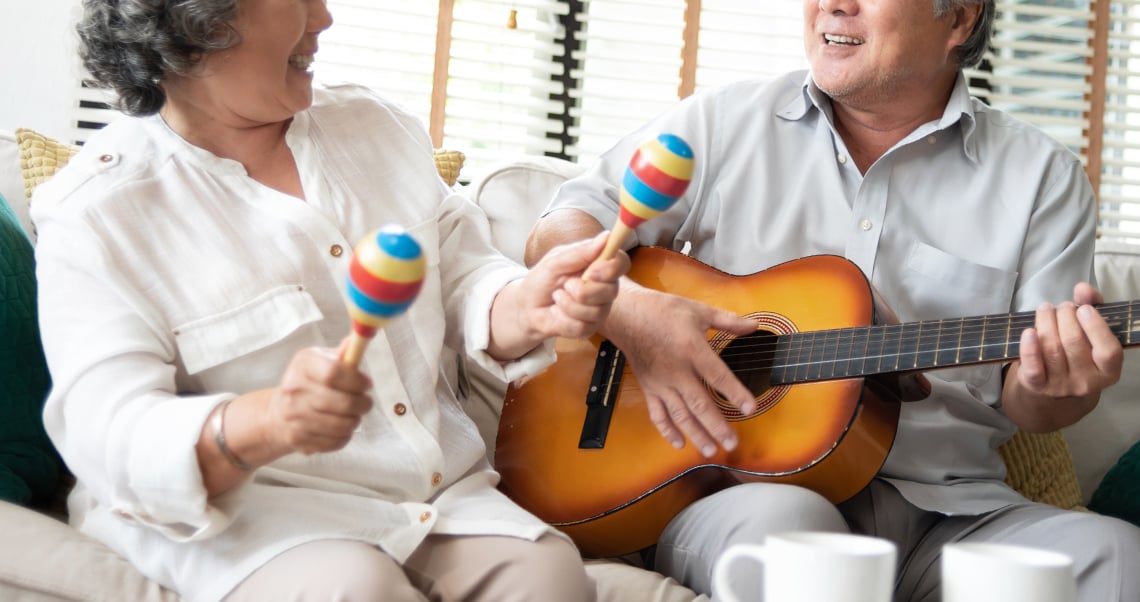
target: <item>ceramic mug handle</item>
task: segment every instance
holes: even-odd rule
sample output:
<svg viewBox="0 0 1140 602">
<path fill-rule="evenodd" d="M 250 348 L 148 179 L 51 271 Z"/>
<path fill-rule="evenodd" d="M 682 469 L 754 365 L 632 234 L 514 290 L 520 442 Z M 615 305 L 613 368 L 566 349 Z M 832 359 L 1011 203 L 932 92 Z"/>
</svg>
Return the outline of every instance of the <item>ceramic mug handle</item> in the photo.
<svg viewBox="0 0 1140 602">
<path fill-rule="evenodd" d="M 767 552 L 765 546 L 753 544 L 735 544 L 727 549 L 715 563 L 713 574 L 713 589 L 716 599 L 720 602 L 742 602 L 736 593 L 732 591 L 729 581 L 729 574 L 731 566 L 739 559 L 744 558 L 755 562 L 762 563 L 766 560 Z"/>
</svg>

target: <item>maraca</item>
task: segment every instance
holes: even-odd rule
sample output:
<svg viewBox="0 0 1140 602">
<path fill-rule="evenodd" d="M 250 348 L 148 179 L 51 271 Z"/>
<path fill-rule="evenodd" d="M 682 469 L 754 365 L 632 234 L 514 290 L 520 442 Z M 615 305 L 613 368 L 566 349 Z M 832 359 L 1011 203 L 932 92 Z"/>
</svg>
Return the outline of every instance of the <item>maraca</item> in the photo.
<svg viewBox="0 0 1140 602">
<path fill-rule="evenodd" d="M 358 364 L 369 341 L 384 324 L 406 311 L 418 294 L 422 284 L 425 268 L 425 263 L 420 245 L 402 228 L 396 225 L 387 225 L 368 234 L 356 246 L 351 260 L 347 282 L 348 310 L 353 323 L 349 342 L 342 359 L 346 363 L 353 366 Z"/>
<path fill-rule="evenodd" d="M 619 218 L 612 229 L 599 261 L 612 257 L 636 227 L 670 208 L 684 193 L 690 183 L 694 162 L 693 150 L 685 141 L 676 135 L 663 133 L 639 146 L 633 155 L 624 175 L 619 196 L 620 209 Z"/>
</svg>

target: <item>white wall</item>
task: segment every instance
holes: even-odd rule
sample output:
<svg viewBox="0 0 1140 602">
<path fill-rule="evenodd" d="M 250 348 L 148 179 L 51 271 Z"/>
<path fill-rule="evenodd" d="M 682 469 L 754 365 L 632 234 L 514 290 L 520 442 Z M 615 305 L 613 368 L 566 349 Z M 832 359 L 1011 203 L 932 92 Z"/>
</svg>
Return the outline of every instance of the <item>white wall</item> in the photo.
<svg viewBox="0 0 1140 602">
<path fill-rule="evenodd" d="M 80 0 L 0 0 L 0 73 L 5 86 L 0 95 L 0 130 L 12 131 L 19 127 L 28 127 L 54 137 L 66 139 L 72 136 L 72 112 L 77 102 L 78 63 L 74 27 L 79 12 Z"/>
</svg>

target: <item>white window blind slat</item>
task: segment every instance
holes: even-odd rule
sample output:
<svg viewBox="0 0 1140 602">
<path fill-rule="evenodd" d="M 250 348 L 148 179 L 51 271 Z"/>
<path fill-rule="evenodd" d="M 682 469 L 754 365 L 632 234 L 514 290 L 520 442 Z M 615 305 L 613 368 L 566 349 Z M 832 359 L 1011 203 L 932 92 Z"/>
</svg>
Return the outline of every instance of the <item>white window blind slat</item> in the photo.
<svg viewBox="0 0 1140 602">
<path fill-rule="evenodd" d="M 453 0 L 448 58 L 436 61 L 440 2 L 429 0 L 327 0 L 336 24 L 322 36 L 315 70 L 320 81 L 355 81 L 404 106 L 427 125 L 431 119 L 441 120 L 442 145 L 468 154 L 468 172 L 502 156 L 553 153 L 588 163 L 624 135 L 674 104 L 681 95 L 683 56 L 696 57 L 684 72 L 686 89 L 703 90 L 746 78 L 767 77 L 806 67 L 802 39 L 802 0 L 700 0 L 697 48 L 683 48 L 688 0 L 584 0 L 573 9 L 567 0 Z M 982 68 L 967 71 L 973 95 L 1037 126 L 1077 153 L 1085 165 L 1098 166 L 1101 236 L 1121 236 L 1140 243 L 1140 0 L 1109 0 L 1108 42 L 1097 41 L 1092 0 L 1000 0 L 994 38 Z M 109 97 L 104 91 L 80 89 L 74 140 L 83 141 L 95 128 L 118 114 L 101 106 Z M 447 104 L 432 111 L 436 64 L 447 64 L 446 89 L 434 91 Z M 1103 115 L 1103 139 L 1089 139 L 1095 132 L 1088 119 Z M 516 12 L 516 28 L 506 27 L 511 10 Z M 1104 93 L 1103 106 L 1093 106 L 1094 95 Z M 1093 75 L 1104 73 L 1105 82 L 1092 82 Z M 1093 68 L 1103 56 L 1108 64 Z"/>
</svg>

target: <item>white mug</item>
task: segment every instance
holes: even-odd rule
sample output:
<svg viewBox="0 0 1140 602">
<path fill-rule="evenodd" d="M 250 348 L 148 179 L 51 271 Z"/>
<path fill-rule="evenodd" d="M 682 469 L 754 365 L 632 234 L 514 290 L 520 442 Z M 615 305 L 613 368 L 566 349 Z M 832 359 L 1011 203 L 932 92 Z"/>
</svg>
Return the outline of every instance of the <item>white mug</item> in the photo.
<svg viewBox="0 0 1140 602">
<path fill-rule="evenodd" d="M 894 584 L 897 551 L 893 543 L 884 539 L 844 533 L 810 532 L 788 532 L 767 536 L 764 545 L 738 544 L 729 547 L 716 562 L 713 573 L 713 590 L 716 601 L 739 602 L 760 599 L 759 592 L 733 592 L 728 573 L 749 569 L 738 565 L 737 560 L 746 559 L 763 564 L 763 600 L 774 602 L 890 602 Z"/>
<path fill-rule="evenodd" d="M 942 551 L 941 565 L 943 602 L 1076 602 L 1076 583 L 1072 559 L 1061 553 L 1027 547 L 995 543 L 960 543 L 946 544 Z"/>
</svg>

